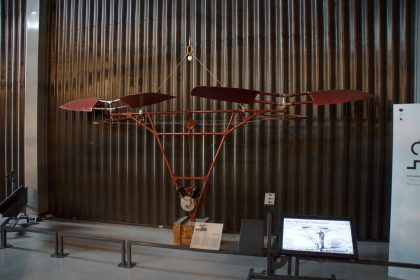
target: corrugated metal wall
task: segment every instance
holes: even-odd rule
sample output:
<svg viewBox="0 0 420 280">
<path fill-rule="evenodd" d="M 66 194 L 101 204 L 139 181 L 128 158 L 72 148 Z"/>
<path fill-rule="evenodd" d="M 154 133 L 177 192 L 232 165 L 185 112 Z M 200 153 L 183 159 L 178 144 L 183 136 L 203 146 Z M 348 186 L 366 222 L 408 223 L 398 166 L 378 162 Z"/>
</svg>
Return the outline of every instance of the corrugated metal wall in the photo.
<svg viewBox="0 0 420 280">
<path fill-rule="evenodd" d="M 15 170 L 17 185 L 23 184 L 24 169 L 23 160 L 23 128 L 24 100 L 25 92 L 24 87 L 25 79 L 24 75 L 25 57 L 25 19 L 26 1 L 2 0 L 0 3 L 0 120 L 0 201 L 12 193 L 15 187 L 11 184 L 6 184 L 5 175 Z"/>
<path fill-rule="evenodd" d="M 356 219 L 359 238 L 381 240 L 388 238 L 391 177 L 392 103 L 412 102 L 413 73 L 412 68 L 413 1 L 310 1 L 240 0 L 226 1 L 217 0 L 73 1 L 51 1 L 50 50 L 50 84 L 48 118 L 48 178 L 50 211 L 58 216 L 141 224 L 170 224 L 181 215 L 170 178 L 153 137 L 135 125 L 93 125 L 89 115 L 61 111 L 58 106 L 70 100 L 85 96 L 97 96 L 108 99 L 139 92 L 156 90 L 185 54 L 185 46 L 190 35 L 197 56 L 224 85 L 273 92 L 294 92 L 339 88 L 349 88 L 367 91 L 376 97 L 366 102 L 322 107 L 309 105 L 294 109 L 296 113 L 309 115 L 308 120 L 292 122 L 260 122 L 249 125 L 236 132 L 228 141 L 212 177 L 204 213 L 215 221 L 224 223 L 227 231 L 239 231 L 241 218 L 263 218 L 263 197 L 265 192 L 276 192 L 281 213 L 351 216 Z M 189 92 L 193 86 L 218 84 L 198 63 L 182 65 L 181 70 L 161 88 L 161 92 L 177 95 L 177 99 L 151 109 L 156 110 L 175 110 L 193 108 L 231 108 L 229 104 L 190 98 Z M 166 137 L 165 144 L 176 171 L 189 175 L 190 157 L 188 139 Z M 192 144 L 193 169 L 197 175 L 203 174 L 214 151 L 218 139 L 197 137 Z"/>
</svg>

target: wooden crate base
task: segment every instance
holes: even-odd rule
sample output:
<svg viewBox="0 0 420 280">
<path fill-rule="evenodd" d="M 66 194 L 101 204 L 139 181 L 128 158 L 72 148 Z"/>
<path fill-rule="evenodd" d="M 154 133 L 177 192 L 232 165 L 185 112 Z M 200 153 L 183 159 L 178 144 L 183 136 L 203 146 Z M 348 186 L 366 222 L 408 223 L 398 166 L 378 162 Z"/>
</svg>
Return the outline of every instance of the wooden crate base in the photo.
<svg viewBox="0 0 420 280">
<path fill-rule="evenodd" d="M 173 228 L 174 244 L 178 245 L 189 246 L 191 242 L 192 236 L 194 229 L 194 225 L 186 224 L 174 224 Z"/>
<path fill-rule="evenodd" d="M 195 222 L 191 222 L 188 217 L 183 217 L 176 221 L 173 225 L 173 240 L 174 244 L 179 245 L 186 246 L 190 246 L 192 237 L 194 230 Z M 203 219 L 197 220 L 199 222 L 204 222 L 208 221 L 208 218 Z"/>
</svg>

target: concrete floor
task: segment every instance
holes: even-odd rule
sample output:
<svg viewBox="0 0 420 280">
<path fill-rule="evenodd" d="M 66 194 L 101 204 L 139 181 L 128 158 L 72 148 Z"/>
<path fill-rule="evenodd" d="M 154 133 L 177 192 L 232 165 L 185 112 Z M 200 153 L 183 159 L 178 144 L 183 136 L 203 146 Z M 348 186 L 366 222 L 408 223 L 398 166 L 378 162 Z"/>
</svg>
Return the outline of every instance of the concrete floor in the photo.
<svg viewBox="0 0 420 280">
<path fill-rule="evenodd" d="M 31 233 L 27 233 L 23 236 L 13 233 L 8 233 L 8 243 L 14 247 L 0 249 L 0 280 L 19 279 L 58 279 L 62 280 L 71 279 L 92 279 L 96 280 L 117 279 L 225 279 L 246 279 L 250 268 L 254 268 L 255 272 L 261 272 L 265 266 L 265 258 L 259 257 L 224 254 L 194 252 L 181 250 L 133 246 L 132 253 L 132 261 L 138 264 L 131 269 L 116 267 L 120 260 L 120 254 L 118 245 L 72 239 L 65 242 L 65 251 L 69 253 L 67 257 L 60 259 L 50 257 L 54 250 L 53 239 L 50 235 Z M 53 220 L 47 220 L 31 227 L 48 229 L 54 231 L 80 233 L 106 237 L 168 244 L 172 244 L 172 233 L 170 229 L 89 222 L 83 221 Z M 337 279 L 356 279 L 360 280 L 397 279 L 387 276 L 387 268 L 378 266 L 309 261 L 303 261 L 300 266 L 301 276 L 328 277 L 332 274 L 336 275 Z M 388 252 L 387 243 L 359 242 L 359 255 L 361 259 L 386 260 Z M 223 234 L 222 247 L 227 249 L 235 247 L 240 235 L 228 234 Z M 286 267 L 276 271 L 277 274 L 286 274 Z"/>
</svg>

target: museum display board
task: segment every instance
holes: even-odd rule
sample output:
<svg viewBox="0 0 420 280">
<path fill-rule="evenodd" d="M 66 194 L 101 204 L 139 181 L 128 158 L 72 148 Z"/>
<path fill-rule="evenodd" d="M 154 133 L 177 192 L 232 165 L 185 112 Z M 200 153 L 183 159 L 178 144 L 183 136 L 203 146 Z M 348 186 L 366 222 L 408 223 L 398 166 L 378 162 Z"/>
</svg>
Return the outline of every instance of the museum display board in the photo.
<svg viewBox="0 0 420 280">
<path fill-rule="evenodd" d="M 420 121 L 420 104 L 406 104 L 402 105 L 394 105 L 393 150 L 392 192 L 391 211 L 390 237 L 389 250 L 389 261 L 420 264 L 420 243 L 419 241 L 420 233 L 420 138 L 419 119 Z M 400 268 L 390 267 L 388 271 L 389 276 L 405 279 L 420 279 L 420 270 L 416 269 Z"/>
</svg>

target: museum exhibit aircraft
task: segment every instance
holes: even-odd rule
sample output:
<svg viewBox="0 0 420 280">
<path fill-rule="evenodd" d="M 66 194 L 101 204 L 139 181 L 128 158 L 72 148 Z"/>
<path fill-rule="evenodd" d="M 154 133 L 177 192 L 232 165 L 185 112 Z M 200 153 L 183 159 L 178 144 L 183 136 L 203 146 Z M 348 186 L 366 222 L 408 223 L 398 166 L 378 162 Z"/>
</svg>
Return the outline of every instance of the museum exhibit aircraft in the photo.
<svg viewBox="0 0 420 280">
<path fill-rule="evenodd" d="M 114 100 L 103 100 L 97 97 L 87 97 L 71 101 L 60 106 L 61 109 L 72 111 L 87 112 L 103 111 L 95 123 L 132 122 L 144 128 L 153 135 L 158 145 L 171 178 L 180 200 L 180 206 L 188 215 L 191 221 L 195 221 L 203 204 L 212 172 L 223 148 L 226 139 L 235 131 L 251 122 L 276 120 L 280 121 L 304 119 L 308 116 L 293 114 L 289 108 L 306 104 L 325 105 L 344 103 L 367 99 L 371 97 L 368 93 L 355 90 L 339 89 L 288 94 L 268 93 L 248 89 L 225 87 L 217 80 L 220 86 L 202 86 L 194 87 L 191 91 L 191 96 L 237 104 L 230 109 L 202 110 L 158 111 L 146 111 L 148 106 L 171 100 L 174 96 L 158 92 L 161 86 L 154 92 L 147 92 L 127 95 Z M 189 138 L 195 136 L 210 136 L 218 138 L 217 147 L 207 171 L 203 174 L 196 175 L 176 174 L 163 144 L 163 139 L 168 136 L 180 136 Z M 187 47 L 186 55 L 177 66 L 176 71 L 182 62 L 196 60 L 214 78 L 212 74 L 193 53 L 190 42 Z M 207 115 L 215 116 L 216 120 L 220 120 L 217 124 L 208 129 L 205 122 Z M 164 125 L 171 121 L 176 129 L 169 132 Z M 163 80 L 168 81 L 169 76 Z"/>
</svg>

